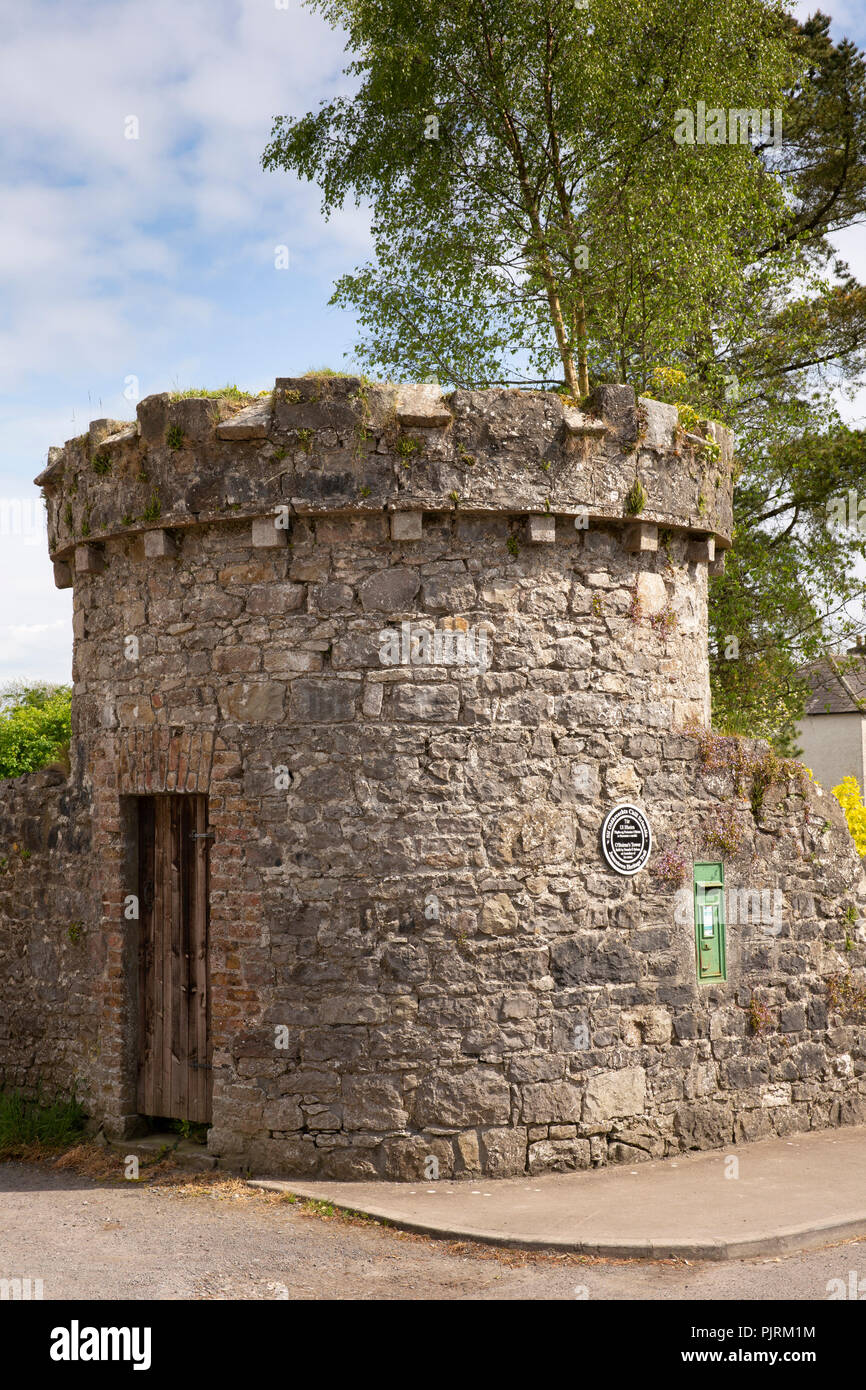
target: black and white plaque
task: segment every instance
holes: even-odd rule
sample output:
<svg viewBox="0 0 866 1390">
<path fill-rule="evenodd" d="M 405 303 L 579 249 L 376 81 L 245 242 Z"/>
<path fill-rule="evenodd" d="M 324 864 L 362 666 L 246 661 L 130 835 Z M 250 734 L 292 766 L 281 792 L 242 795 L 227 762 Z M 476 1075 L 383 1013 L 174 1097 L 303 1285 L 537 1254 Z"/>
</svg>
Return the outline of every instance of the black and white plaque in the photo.
<svg viewBox="0 0 866 1390">
<path fill-rule="evenodd" d="M 602 850 L 607 863 L 620 875 L 634 875 L 647 865 L 652 846 L 652 832 L 647 818 L 640 809 L 630 804 L 620 804 L 612 809 L 605 818 L 601 833 Z"/>
</svg>

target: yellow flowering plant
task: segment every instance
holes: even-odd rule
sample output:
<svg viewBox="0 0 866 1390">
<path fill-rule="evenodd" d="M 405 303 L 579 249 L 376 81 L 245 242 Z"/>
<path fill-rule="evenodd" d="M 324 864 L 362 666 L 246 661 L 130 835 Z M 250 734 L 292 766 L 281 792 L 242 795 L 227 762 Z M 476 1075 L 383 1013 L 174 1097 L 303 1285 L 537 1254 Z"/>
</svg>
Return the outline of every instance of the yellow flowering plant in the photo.
<svg viewBox="0 0 866 1390">
<path fill-rule="evenodd" d="M 859 855 L 866 856 L 866 806 L 864 806 L 858 780 L 852 775 L 844 777 L 841 783 L 832 788 L 832 792 L 844 810 L 848 826 Z"/>
</svg>

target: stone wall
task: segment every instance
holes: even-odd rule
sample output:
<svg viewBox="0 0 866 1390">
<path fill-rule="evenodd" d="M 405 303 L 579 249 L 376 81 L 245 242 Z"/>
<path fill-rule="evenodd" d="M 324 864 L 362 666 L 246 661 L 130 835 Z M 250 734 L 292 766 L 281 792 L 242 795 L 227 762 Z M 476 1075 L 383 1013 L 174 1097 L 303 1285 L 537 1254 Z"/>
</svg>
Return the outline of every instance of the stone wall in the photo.
<svg viewBox="0 0 866 1390">
<path fill-rule="evenodd" d="M 239 412 L 231 402 L 144 400 L 133 427 L 103 421 L 53 455 L 44 475 L 57 583 L 74 583 L 74 764 L 92 787 L 91 874 L 100 905 L 87 927 L 101 943 L 100 1063 L 88 1074 L 98 1117 L 117 1134 L 134 1129 L 137 1010 L 132 964 L 138 939 L 121 912 L 129 883 L 128 797 L 159 790 L 207 792 L 211 827 L 210 968 L 215 1113 L 208 1146 L 224 1162 L 274 1172 L 418 1178 L 432 1156 L 441 1174 L 512 1173 L 617 1161 L 865 1118 L 862 1028 L 829 1010 L 828 979 L 862 969 L 860 865 L 836 802 L 781 770 L 761 798 L 684 730 L 708 722 L 707 577 L 730 538 L 731 441 L 720 429 L 684 436 L 672 408 L 605 387 L 585 412 L 544 393 L 453 393 L 304 378 L 278 381 L 273 394 Z M 650 868 L 627 880 L 610 871 L 598 850 L 603 814 L 621 799 L 640 802 L 653 825 L 657 860 L 724 859 L 727 889 L 781 894 L 780 917 L 728 927 L 728 980 L 711 986 L 696 983 L 693 911 Z"/>
<path fill-rule="evenodd" d="M 102 977 L 105 955 L 90 859 L 88 800 L 82 788 L 71 783 L 61 769 L 52 767 L 25 777 L 0 781 L 0 1085 L 35 1095 L 41 1088 L 47 1096 L 76 1094 L 88 1104 L 98 1086 L 99 1058 L 97 981 Z"/>
</svg>

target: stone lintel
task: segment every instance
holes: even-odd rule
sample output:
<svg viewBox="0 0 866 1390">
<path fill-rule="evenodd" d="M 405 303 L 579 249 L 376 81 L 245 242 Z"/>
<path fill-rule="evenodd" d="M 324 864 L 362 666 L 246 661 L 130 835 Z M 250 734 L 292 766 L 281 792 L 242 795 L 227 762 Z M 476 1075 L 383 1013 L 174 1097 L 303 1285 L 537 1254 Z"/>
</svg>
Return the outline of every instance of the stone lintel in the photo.
<svg viewBox="0 0 866 1390">
<path fill-rule="evenodd" d="M 156 529 L 145 532 L 144 537 L 144 550 L 146 558 L 150 559 L 154 558 L 173 557 L 177 552 L 177 547 L 174 539 L 170 533 L 163 529 Z"/>
<path fill-rule="evenodd" d="M 555 543 L 556 521 L 555 516 L 550 514 L 540 514 L 538 515 L 530 515 L 528 519 L 528 539 L 530 543 Z"/>
<path fill-rule="evenodd" d="M 624 548 L 631 554 L 658 551 L 658 527 L 655 523 L 645 522 L 635 522 L 626 527 L 623 540 Z"/>
<path fill-rule="evenodd" d="M 94 544 L 80 544 L 75 546 L 75 572 L 81 574 L 101 574 L 105 567 L 105 561 L 102 549 Z"/>
<path fill-rule="evenodd" d="M 422 539 L 423 519 L 423 513 L 419 511 L 392 512 L 390 516 L 390 533 L 393 540 L 409 541 Z"/>
<path fill-rule="evenodd" d="M 254 548 L 281 548 L 286 546 L 288 542 L 288 530 L 284 527 L 277 524 L 279 519 L 277 515 L 271 514 L 261 517 L 255 517 L 252 522 L 252 544 Z"/>
</svg>

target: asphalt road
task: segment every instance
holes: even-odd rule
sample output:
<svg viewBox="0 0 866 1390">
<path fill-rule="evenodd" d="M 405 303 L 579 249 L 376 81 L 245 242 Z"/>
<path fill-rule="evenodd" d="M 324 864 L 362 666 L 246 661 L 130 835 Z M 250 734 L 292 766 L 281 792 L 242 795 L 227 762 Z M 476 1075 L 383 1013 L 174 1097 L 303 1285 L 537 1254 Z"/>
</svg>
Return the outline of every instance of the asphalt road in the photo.
<svg viewBox="0 0 866 1390">
<path fill-rule="evenodd" d="M 220 1180 L 200 1189 L 103 1184 L 71 1172 L 34 1164 L 0 1163 L 0 1278 L 42 1278 L 45 1299 L 242 1300 L 688 1300 L 763 1299 L 828 1300 L 828 1281 L 841 1278 L 849 1287 L 851 1270 L 866 1285 L 866 1241 L 850 1242 L 800 1255 L 720 1264 L 609 1262 L 450 1245 L 371 1224 L 312 1214 L 275 1197 Z"/>
</svg>

